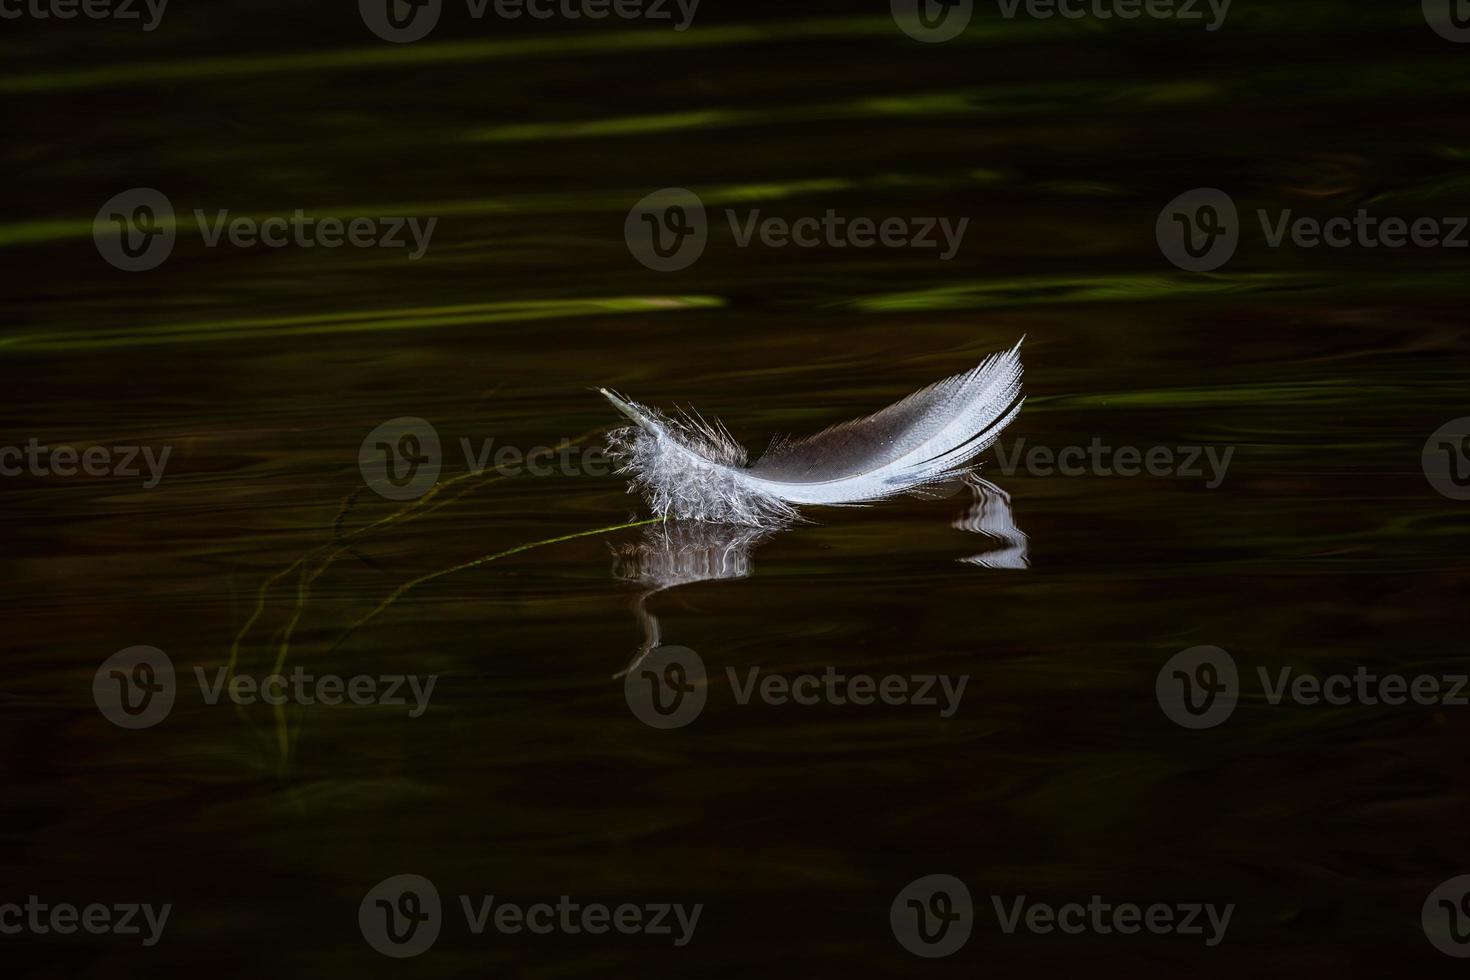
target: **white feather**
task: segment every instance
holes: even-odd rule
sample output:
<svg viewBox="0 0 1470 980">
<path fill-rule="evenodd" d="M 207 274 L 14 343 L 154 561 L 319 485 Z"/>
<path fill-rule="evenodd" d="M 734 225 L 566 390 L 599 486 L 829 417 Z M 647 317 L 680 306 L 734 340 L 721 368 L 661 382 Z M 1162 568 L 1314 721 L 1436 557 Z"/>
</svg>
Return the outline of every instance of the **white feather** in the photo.
<svg viewBox="0 0 1470 980">
<path fill-rule="evenodd" d="M 631 477 L 631 489 L 642 490 L 655 512 L 664 517 L 761 527 L 778 525 L 798 518 L 797 505 L 856 505 L 918 490 L 971 471 L 973 459 L 990 446 L 1021 409 L 1019 343 L 1008 352 L 992 355 L 969 371 L 931 385 L 873 415 L 835 426 L 806 439 L 775 444 L 755 465 L 747 465 L 747 455 L 723 427 L 686 414 L 675 419 L 600 388 L 601 393 L 635 424 L 609 432 L 610 451 Z"/>
</svg>

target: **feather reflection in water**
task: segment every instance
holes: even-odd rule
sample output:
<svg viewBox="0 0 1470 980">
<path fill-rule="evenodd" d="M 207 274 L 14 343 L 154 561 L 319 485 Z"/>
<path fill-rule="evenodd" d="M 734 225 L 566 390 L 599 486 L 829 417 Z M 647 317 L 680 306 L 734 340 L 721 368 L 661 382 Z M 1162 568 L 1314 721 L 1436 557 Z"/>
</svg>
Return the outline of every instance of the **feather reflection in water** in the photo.
<svg viewBox="0 0 1470 980">
<path fill-rule="evenodd" d="M 1000 547 L 959 560 L 981 567 L 1015 569 L 1028 567 L 1027 548 L 1027 537 L 1016 525 L 1012 512 L 1010 495 L 995 485 L 972 473 L 964 480 L 975 496 L 971 506 L 952 523 L 956 529 L 980 534 L 996 540 Z"/>
<path fill-rule="evenodd" d="M 687 521 L 666 521 L 646 528 L 640 541 L 614 547 L 613 573 L 617 579 L 642 586 L 632 605 L 644 633 L 644 640 L 634 657 L 614 678 L 622 678 L 662 644 L 658 618 L 647 611 L 647 599 L 661 591 L 698 582 L 748 578 L 754 570 L 752 551 L 775 535 L 777 529 Z M 1018 528 L 1012 515 L 1010 494 L 973 473 L 961 481 L 973 491 L 973 504 L 952 523 L 956 529 L 984 535 L 996 541 L 1000 547 L 960 560 L 980 567 L 1014 569 L 1028 567 L 1026 535 Z"/>
<path fill-rule="evenodd" d="M 752 550 L 772 536 L 772 531 L 747 526 L 671 521 L 646 528 L 641 542 L 614 547 L 613 576 L 644 587 L 632 605 L 644 631 L 644 642 L 629 664 L 614 677 L 623 677 L 661 643 L 658 619 L 645 608 L 648 597 L 667 589 L 696 582 L 749 577 L 753 569 Z"/>
</svg>

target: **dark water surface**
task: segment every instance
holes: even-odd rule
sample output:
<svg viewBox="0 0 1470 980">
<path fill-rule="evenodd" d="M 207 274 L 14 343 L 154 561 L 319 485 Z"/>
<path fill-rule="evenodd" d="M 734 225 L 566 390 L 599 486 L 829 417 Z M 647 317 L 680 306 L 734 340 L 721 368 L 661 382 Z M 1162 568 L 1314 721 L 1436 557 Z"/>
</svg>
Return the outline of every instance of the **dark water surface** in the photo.
<svg viewBox="0 0 1470 980">
<path fill-rule="evenodd" d="M 368 35 L 351 5 L 176 4 L 153 33 L 103 22 L 4 22 L 0 98 L 6 105 L 2 444 L 172 447 L 163 478 L 20 475 L 0 481 L 6 547 L 0 901 L 173 903 L 157 946 L 124 936 L 0 936 L 0 959 L 33 976 L 679 976 L 1428 975 L 1459 966 L 1426 940 L 1420 910 L 1432 888 L 1469 870 L 1464 706 L 1270 705 L 1255 672 L 1464 674 L 1467 504 L 1435 492 L 1420 464 L 1429 434 L 1466 411 L 1465 250 L 1269 247 L 1253 214 L 1466 214 L 1470 50 L 1430 32 L 1417 5 L 1236 4 L 1219 32 L 1181 23 L 1005 20 L 984 4 L 961 39 L 924 45 L 898 31 L 884 4 L 704 5 L 688 32 L 635 24 L 472 23 L 453 5 L 432 39 L 392 46 Z M 1000 447 L 1199 447 L 1233 455 L 1216 487 L 1211 476 L 1051 475 L 984 457 L 1021 536 L 996 538 L 964 527 L 972 493 L 809 514 L 813 522 L 753 543 L 710 531 L 623 527 L 650 515 L 616 476 L 471 474 L 460 446 L 594 446 L 617 417 L 592 389 L 606 384 L 652 405 L 694 404 L 752 448 L 870 411 L 1024 337 L 1027 404 Z M 102 262 L 90 233 L 100 203 L 138 185 L 163 189 L 179 213 L 438 216 L 428 255 L 410 262 L 401 250 L 208 247 L 190 223 L 160 269 L 129 274 Z M 514 902 L 703 903 L 695 937 L 470 934 L 458 895 Z M 239 673 L 437 674 L 429 709 L 206 704 L 193 677 L 233 663 Z M 724 212 L 969 218 L 961 250 L 737 247 Z M 1003 932 L 991 902 L 1233 902 L 1224 937 Z M 960 707 L 739 704 L 726 674 L 967 675 Z M 697 650 L 710 676 L 705 710 L 686 728 L 655 731 L 630 712 L 619 676 L 656 627 L 661 642 Z M 709 248 L 690 269 L 659 274 L 636 263 L 621 236 L 632 203 L 666 186 L 696 190 L 711 214 Z M 1215 272 L 1183 272 L 1161 255 L 1154 222 L 1170 199 L 1196 186 L 1226 189 L 1241 210 L 1241 248 Z M 438 943 L 416 959 L 384 959 L 363 940 L 357 908 L 377 882 L 407 872 L 433 880 L 446 907 Z M 975 934 L 954 956 L 921 960 L 893 938 L 889 904 L 910 881 L 937 872 L 959 877 L 974 895 Z M 414 501 L 389 501 L 365 488 L 357 451 L 370 430 L 401 415 L 431 422 L 444 445 L 439 489 Z M 1187 731 L 1160 709 L 1154 683 L 1169 657 L 1200 644 L 1225 648 L 1240 667 L 1241 701 L 1224 725 Z M 180 675 L 173 712 L 146 731 L 113 726 L 91 700 L 98 665 L 134 644 L 165 650 Z"/>
</svg>

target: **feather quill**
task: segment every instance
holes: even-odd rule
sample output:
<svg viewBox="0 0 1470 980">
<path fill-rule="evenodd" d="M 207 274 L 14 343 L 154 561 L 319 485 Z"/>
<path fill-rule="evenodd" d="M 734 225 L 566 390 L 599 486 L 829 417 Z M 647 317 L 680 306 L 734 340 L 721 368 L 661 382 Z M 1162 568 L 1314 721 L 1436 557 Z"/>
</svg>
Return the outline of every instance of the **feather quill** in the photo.
<svg viewBox="0 0 1470 980">
<path fill-rule="evenodd" d="M 609 432 L 609 451 L 630 478 L 630 490 L 641 491 L 659 516 L 756 527 L 775 527 L 799 519 L 798 506 L 863 504 L 924 489 L 974 470 L 973 459 L 989 447 L 1022 408 L 1020 342 L 1010 351 L 989 356 L 971 370 L 933 384 L 872 415 L 837 425 L 802 440 L 777 442 L 752 466 L 745 451 L 720 423 L 710 424 L 696 414 L 666 415 L 605 389 L 598 390 L 634 424 Z"/>
</svg>

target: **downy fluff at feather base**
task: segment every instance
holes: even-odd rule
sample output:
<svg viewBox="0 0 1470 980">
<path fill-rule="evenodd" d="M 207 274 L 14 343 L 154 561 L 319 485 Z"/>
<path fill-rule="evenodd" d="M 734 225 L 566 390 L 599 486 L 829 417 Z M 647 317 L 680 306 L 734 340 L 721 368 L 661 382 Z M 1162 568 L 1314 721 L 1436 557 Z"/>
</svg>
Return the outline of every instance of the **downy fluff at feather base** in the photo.
<svg viewBox="0 0 1470 980">
<path fill-rule="evenodd" d="M 935 383 L 870 416 L 839 424 L 806 439 L 777 441 L 754 465 L 722 425 L 685 412 L 674 418 L 603 389 L 598 390 L 634 424 L 609 432 L 609 453 L 630 477 L 630 490 L 641 490 L 658 516 L 757 527 L 776 526 L 799 519 L 798 506 L 862 504 L 917 491 L 973 471 L 973 460 L 993 443 L 1022 408 L 1020 342 L 1011 351 L 990 355 L 973 369 Z"/>
</svg>

